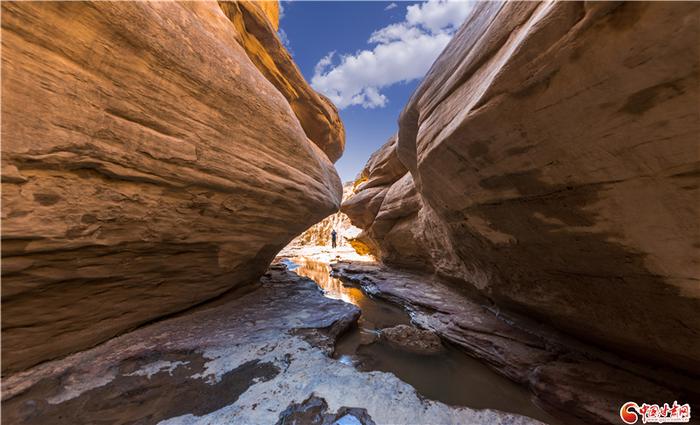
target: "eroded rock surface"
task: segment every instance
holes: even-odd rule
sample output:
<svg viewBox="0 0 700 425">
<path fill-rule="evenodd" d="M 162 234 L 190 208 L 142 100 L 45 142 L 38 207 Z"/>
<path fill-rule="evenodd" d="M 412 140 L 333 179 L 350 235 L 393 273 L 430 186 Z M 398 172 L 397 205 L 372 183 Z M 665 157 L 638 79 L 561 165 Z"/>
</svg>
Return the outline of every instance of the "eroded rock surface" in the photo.
<svg viewBox="0 0 700 425">
<path fill-rule="evenodd" d="M 180 316 L 157 322 L 110 340 L 92 349 L 33 367 L 3 380 L 2 422 L 16 424 L 74 424 L 79 423 L 150 424 L 159 422 L 166 425 L 219 424 L 257 424 L 292 423 L 296 412 L 302 423 L 315 423 L 303 419 L 318 418 L 323 423 L 331 417 L 353 423 L 351 416 L 363 424 L 380 423 L 433 424 L 438 423 L 501 424 L 536 424 L 540 422 L 521 416 L 494 411 L 452 407 L 420 398 L 413 388 L 388 373 L 358 371 L 329 357 L 325 347 L 334 343 L 340 325 L 348 327 L 360 312 L 353 305 L 324 297 L 314 282 L 298 276 L 274 265 L 261 280 L 260 288 L 242 297 L 226 296 Z M 316 335 L 311 345 L 308 337 L 313 331 Z"/>
<path fill-rule="evenodd" d="M 221 9 L 232 22 L 236 30 L 234 34 L 238 42 L 245 50 L 249 58 L 262 73 L 288 101 L 308 137 L 325 152 L 333 163 L 343 154 L 345 139 L 344 128 L 337 111 L 331 101 L 321 94 L 314 91 L 306 82 L 290 55 L 277 36 L 279 13 L 279 2 L 275 0 L 269 1 L 225 1 L 219 2 Z"/>
<path fill-rule="evenodd" d="M 342 207 L 354 224 L 364 229 L 362 236 L 384 262 L 432 272 L 507 309 L 542 319 L 570 333 L 623 354 L 698 373 L 700 353 L 700 220 L 700 174 L 698 142 L 700 131 L 700 5 L 695 3 L 519 2 L 480 2 L 435 63 L 401 115 L 397 142 L 390 141 L 370 160 L 354 195 Z"/>
<path fill-rule="evenodd" d="M 328 412 L 328 406 L 325 400 L 316 396 L 312 396 L 300 403 L 294 403 L 291 405 L 280 414 L 280 418 L 276 425 L 376 425 L 375 423 L 367 413 L 365 409 L 355 408 L 341 407 L 337 413 Z"/>
<path fill-rule="evenodd" d="M 332 104 L 310 89 L 275 35 L 278 11 L 276 3 L 156 2 L 2 2 L 2 337 L 3 373 L 14 371 L 93 345 L 157 317 L 177 312 L 234 288 L 242 290 L 262 274 L 275 254 L 305 228 L 338 209 L 342 186 L 331 163 L 343 152 L 343 128 Z"/>
<path fill-rule="evenodd" d="M 443 347 L 439 336 L 431 331 L 420 329 L 414 326 L 401 324 L 388 328 L 381 329 L 380 337 L 392 345 L 401 349 L 420 354 L 433 354 L 442 351 Z"/>
</svg>

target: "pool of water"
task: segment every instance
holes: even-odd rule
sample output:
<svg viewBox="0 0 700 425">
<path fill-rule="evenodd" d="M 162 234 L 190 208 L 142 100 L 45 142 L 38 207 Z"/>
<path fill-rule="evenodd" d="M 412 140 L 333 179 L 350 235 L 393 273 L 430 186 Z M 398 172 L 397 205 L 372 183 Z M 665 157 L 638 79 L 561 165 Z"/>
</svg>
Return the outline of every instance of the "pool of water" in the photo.
<svg viewBox="0 0 700 425">
<path fill-rule="evenodd" d="M 562 424 L 566 422 L 552 416 L 535 404 L 529 391 L 493 371 L 489 367 L 465 353 L 457 347 L 447 344 L 444 352 L 430 355 L 416 354 L 395 348 L 378 339 L 379 329 L 402 324 L 410 324 L 411 318 L 402 307 L 371 297 L 358 288 L 344 285 L 340 279 L 332 277 L 329 264 L 303 257 L 282 260 L 291 271 L 314 280 L 327 297 L 341 300 L 358 306 L 362 312 L 357 325 L 337 341 L 334 356 L 343 363 L 350 364 L 363 371 L 383 371 L 392 373 L 415 388 L 423 397 L 452 405 L 481 409 L 487 408 L 525 415 L 550 424 Z"/>
</svg>

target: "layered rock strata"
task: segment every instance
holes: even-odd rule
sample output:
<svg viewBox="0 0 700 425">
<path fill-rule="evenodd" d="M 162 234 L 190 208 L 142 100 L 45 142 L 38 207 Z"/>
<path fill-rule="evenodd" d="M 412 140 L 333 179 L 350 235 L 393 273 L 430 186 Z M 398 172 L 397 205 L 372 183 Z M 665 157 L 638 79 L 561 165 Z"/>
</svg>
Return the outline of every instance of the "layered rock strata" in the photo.
<svg viewBox="0 0 700 425">
<path fill-rule="evenodd" d="M 338 209 L 342 186 L 331 162 L 342 153 L 344 133 L 333 105 L 308 87 L 276 36 L 278 9 L 276 3 L 156 2 L 2 2 L 2 365 L 4 374 L 93 345 L 153 319 L 187 308 L 231 289 L 243 290 L 263 272 L 276 253 L 305 228 Z"/>
<path fill-rule="evenodd" d="M 619 409 L 626 401 L 654 399 L 684 400 L 693 406 L 700 402 L 700 379 L 677 372 L 669 368 L 649 368 L 647 364 L 633 362 L 585 344 L 543 325 L 471 299 L 454 287 L 430 275 L 413 272 L 401 271 L 375 264 L 344 261 L 332 264 L 334 274 L 347 282 L 361 286 L 364 291 L 374 296 L 404 306 L 411 314 L 412 322 L 427 330 L 421 331 L 429 336 L 433 332 L 487 364 L 499 373 L 527 387 L 537 399 L 537 403 L 558 416 L 567 424 L 584 423 L 616 424 L 620 422 Z"/>
<path fill-rule="evenodd" d="M 692 3 L 479 2 L 429 72 L 400 116 L 398 136 L 371 158 L 353 195 L 341 208 L 364 231 L 362 236 L 386 263 L 431 271 L 504 308 L 546 321 L 574 335 L 625 354 L 699 373 L 700 352 L 700 225 L 698 136 L 700 132 L 700 5 Z"/>
<path fill-rule="evenodd" d="M 336 109 L 332 102 L 323 95 L 314 91 L 307 83 L 288 52 L 277 36 L 279 16 L 279 2 L 272 0 L 270 1 L 249 1 L 219 2 L 221 9 L 235 27 L 234 35 L 237 41 L 245 50 L 248 57 L 264 76 L 286 98 L 308 137 L 323 150 L 332 162 L 337 161 L 343 153 L 345 140 L 344 128 Z"/>
</svg>

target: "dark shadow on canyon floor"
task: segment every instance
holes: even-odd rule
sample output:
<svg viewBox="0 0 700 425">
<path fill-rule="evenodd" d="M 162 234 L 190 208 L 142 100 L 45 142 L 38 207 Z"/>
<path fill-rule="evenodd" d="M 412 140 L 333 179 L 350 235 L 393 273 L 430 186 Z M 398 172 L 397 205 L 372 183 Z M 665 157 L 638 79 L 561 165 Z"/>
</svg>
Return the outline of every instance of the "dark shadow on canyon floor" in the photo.
<svg viewBox="0 0 700 425">
<path fill-rule="evenodd" d="M 54 404 L 46 401 L 59 389 L 64 386 L 61 378 L 44 379 L 24 393 L 3 403 L 2 423 L 45 425 L 48 417 L 55 425 L 96 424 L 126 424 L 141 425 L 154 424 L 166 419 L 187 414 L 201 416 L 231 404 L 256 381 L 266 381 L 275 377 L 280 371 L 273 364 L 250 361 L 224 374 L 219 381 L 213 384 L 207 382 L 208 377 L 192 379 L 193 374 L 204 371 L 205 358 L 200 354 L 192 352 L 170 353 L 153 352 L 151 356 L 126 359 L 120 363 L 117 377 L 107 384 L 87 391 L 74 398 Z M 137 371 L 152 364 L 165 365 L 170 361 L 170 369 L 157 369 L 150 376 Z"/>
</svg>

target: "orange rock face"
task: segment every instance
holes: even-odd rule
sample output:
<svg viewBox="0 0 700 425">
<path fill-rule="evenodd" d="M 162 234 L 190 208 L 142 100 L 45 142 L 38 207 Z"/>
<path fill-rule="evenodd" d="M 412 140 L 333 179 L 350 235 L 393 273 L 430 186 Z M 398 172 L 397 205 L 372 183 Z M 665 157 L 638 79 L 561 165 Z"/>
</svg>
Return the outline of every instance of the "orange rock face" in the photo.
<svg viewBox="0 0 700 425">
<path fill-rule="evenodd" d="M 433 66 L 401 115 L 397 145 L 380 156 L 395 155 L 409 172 L 401 177 L 371 165 L 369 181 L 382 181 L 382 185 L 358 185 L 355 201 L 351 197 L 341 209 L 373 240 L 385 262 L 432 270 L 488 297 L 496 304 L 534 316 L 590 341 L 629 355 L 696 371 L 700 354 L 700 284 L 699 169 L 698 136 L 700 132 L 700 5 L 691 3 L 500 3 L 488 2 L 480 3 Z"/>
<path fill-rule="evenodd" d="M 232 289 L 245 290 L 265 269 L 278 250 L 305 228 L 338 209 L 343 189 L 331 162 L 343 152 L 343 128 L 333 107 L 308 87 L 275 35 L 277 9 L 249 3 L 221 5 L 215 2 L 94 2 L 2 2 L 2 349 L 4 374 L 93 345 L 154 318 L 179 311 Z"/>
<path fill-rule="evenodd" d="M 275 34 L 278 27 L 279 5 L 278 1 L 242 1 L 240 2 L 220 2 L 221 8 L 234 25 L 236 40 L 245 50 L 249 58 L 266 78 L 285 96 L 309 138 L 324 151 L 333 162 L 339 159 L 344 149 L 345 132 L 336 108 L 326 97 L 316 92 L 308 86 L 296 65 L 289 54 Z"/>
</svg>

